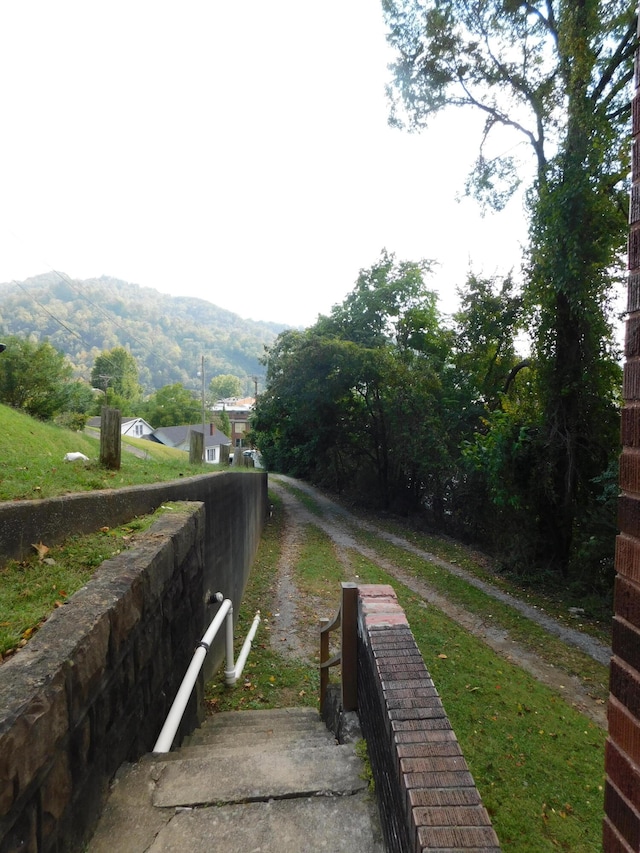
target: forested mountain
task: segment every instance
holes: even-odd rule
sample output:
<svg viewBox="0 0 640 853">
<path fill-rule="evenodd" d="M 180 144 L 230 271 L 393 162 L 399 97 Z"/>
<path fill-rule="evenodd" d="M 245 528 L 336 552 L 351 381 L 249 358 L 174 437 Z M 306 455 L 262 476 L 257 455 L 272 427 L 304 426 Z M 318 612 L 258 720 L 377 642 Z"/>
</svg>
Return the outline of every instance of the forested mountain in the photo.
<svg viewBox="0 0 640 853">
<path fill-rule="evenodd" d="M 96 355 L 119 346 L 128 348 L 138 363 L 140 381 L 146 393 L 178 381 L 188 388 L 200 388 L 201 355 L 205 355 L 205 374 L 208 380 L 217 374 L 233 374 L 245 380 L 247 393 L 254 391 L 253 376 L 263 377 L 265 368 L 258 362 L 266 346 L 271 345 L 284 325 L 246 320 L 203 299 L 169 296 L 152 289 L 105 276 L 86 280 L 73 280 L 53 272 L 18 282 L 0 284 L 0 335 L 16 335 L 38 341 L 46 339 L 57 349 L 65 353 L 72 364 L 76 377 L 88 380 Z"/>
</svg>

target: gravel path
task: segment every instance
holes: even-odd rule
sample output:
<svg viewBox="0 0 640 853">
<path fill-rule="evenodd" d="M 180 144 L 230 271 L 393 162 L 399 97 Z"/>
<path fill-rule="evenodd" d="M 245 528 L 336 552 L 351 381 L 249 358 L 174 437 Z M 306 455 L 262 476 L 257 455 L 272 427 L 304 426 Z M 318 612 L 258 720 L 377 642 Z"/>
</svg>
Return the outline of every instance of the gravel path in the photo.
<svg viewBox="0 0 640 853">
<path fill-rule="evenodd" d="M 425 582 L 410 575 L 356 540 L 352 532 L 354 527 L 367 530 L 463 579 L 489 595 L 509 605 L 566 643 L 579 649 L 607 667 L 612 653 L 609 647 L 593 638 L 559 622 L 535 607 L 466 572 L 459 567 L 415 546 L 403 538 L 356 517 L 309 485 L 282 475 L 269 475 L 269 485 L 283 501 L 287 521 L 279 572 L 277 595 L 277 606 L 270 632 L 272 646 L 286 656 L 313 660 L 317 653 L 317 623 L 311 627 L 308 618 L 297 620 L 297 595 L 292 570 L 303 536 L 303 526 L 311 524 L 317 526 L 333 541 L 339 558 L 349 565 L 347 550 L 354 550 L 378 565 L 418 595 L 426 602 L 437 608 L 510 661 L 519 666 L 560 694 L 601 727 L 606 728 L 606 709 L 602 700 L 594 699 L 577 678 L 554 666 L 512 640 L 504 629 L 491 624 L 451 602 Z M 322 517 L 310 512 L 283 484 L 288 484 L 310 495 L 322 511 Z M 305 602 L 305 609 L 308 617 L 309 603 Z"/>
</svg>

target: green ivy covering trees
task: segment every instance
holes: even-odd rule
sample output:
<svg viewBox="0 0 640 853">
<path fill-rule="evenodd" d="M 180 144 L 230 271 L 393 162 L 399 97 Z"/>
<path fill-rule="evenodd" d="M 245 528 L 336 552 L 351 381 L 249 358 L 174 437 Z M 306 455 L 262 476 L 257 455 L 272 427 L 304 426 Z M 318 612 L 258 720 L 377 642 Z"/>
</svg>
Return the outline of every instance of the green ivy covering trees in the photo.
<svg viewBox="0 0 640 853">
<path fill-rule="evenodd" d="M 610 301 L 620 277 L 620 262 L 626 235 L 630 140 L 628 134 L 632 59 L 636 44 L 635 4 L 629 0 L 478 0 L 383 0 L 390 42 L 395 52 L 391 121 L 415 129 L 426 126 L 431 116 L 449 106 L 472 108 L 486 117 L 479 156 L 467 188 L 485 203 L 500 209 L 518 184 L 518 158 L 500 153 L 512 146 L 490 147 L 498 129 L 528 144 L 535 158 L 535 179 L 528 196 L 531 218 L 531 241 L 524 295 L 534 336 L 536 394 L 540 410 L 533 422 L 513 422 L 514 436 L 527 432 L 528 459 L 538 485 L 538 495 L 528 494 L 530 512 L 537 520 L 540 557 L 566 576 L 576 551 L 574 539 L 580 520 L 598 498 L 597 478 L 608 468 L 616 451 L 616 383 L 619 379 L 610 319 Z M 514 462 L 510 451 L 503 456 L 503 471 Z M 506 425 L 500 417 L 499 432 Z"/>
</svg>

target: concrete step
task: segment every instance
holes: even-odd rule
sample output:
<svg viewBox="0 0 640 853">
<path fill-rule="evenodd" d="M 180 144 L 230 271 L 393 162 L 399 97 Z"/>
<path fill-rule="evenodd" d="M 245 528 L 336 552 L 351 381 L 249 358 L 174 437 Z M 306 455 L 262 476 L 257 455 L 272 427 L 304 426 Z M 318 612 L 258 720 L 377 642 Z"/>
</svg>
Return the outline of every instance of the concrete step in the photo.
<svg viewBox="0 0 640 853">
<path fill-rule="evenodd" d="M 361 776 L 362 765 L 349 744 L 307 748 L 295 748 L 269 753 L 242 753 L 242 762 L 236 753 L 219 754 L 214 750 L 202 750 L 197 756 L 167 762 L 157 777 L 152 802 L 156 807 L 191 807 L 215 803 L 234 803 L 294 796 L 309 796 L 319 794 L 338 796 L 366 790 L 366 783 Z"/>
<path fill-rule="evenodd" d="M 335 743 L 335 739 L 323 723 L 315 723 L 306 727 L 297 726 L 284 728 L 274 728 L 270 726 L 260 727 L 255 726 L 236 729 L 203 726 L 184 741 L 183 745 L 188 747 L 206 745 L 218 748 L 253 746 L 267 748 L 271 745 L 278 747 L 286 747 L 287 743 L 294 745 L 298 741 L 314 741 L 320 744 L 330 744 Z"/>
<path fill-rule="evenodd" d="M 326 726 L 318 719 L 318 714 L 314 711 L 304 716 L 292 716 L 276 715 L 269 711 L 262 711 L 267 716 L 262 720 L 254 716 L 234 721 L 232 716 L 218 714 L 207 718 L 200 728 L 195 731 L 186 741 L 190 744 L 201 743 L 221 744 L 230 741 L 248 740 L 252 738 L 258 740 L 299 733 L 314 734 L 325 737 L 328 733 Z M 246 711 L 237 713 L 238 718 L 244 718 Z"/>
<path fill-rule="evenodd" d="M 284 708 L 257 710 L 253 709 L 238 711 L 217 712 L 208 717 L 203 725 L 212 726 L 228 724 L 235 728 L 247 725 L 257 725 L 264 726 L 269 722 L 272 724 L 286 721 L 289 725 L 297 721 L 307 723 L 320 721 L 320 717 L 318 711 L 310 707 L 294 707 L 292 708 Z"/>
<path fill-rule="evenodd" d="M 338 745 L 311 708 L 217 714 L 210 718 L 187 746 L 166 755 L 147 755 L 138 764 L 121 768 L 100 823 L 87 849 L 91 853 L 153 853 L 221 851 L 228 853 L 291 853 L 328 851 L 358 853 L 384 853 L 375 802 L 366 789 L 362 764 L 351 745 Z"/>
<path fill-rule="evenodd" d="M 228 853 L 315 853 L 384 853 L 384 848 L 378 832 L 372 826 L 370 801 L 367 795 L 362 793 L 349 797 L 324 797 L 302 798 L 180 811 L 162 828 L 149 849 L 149 853 L 210 853 L 217 851 Z"/>
<path fill-rule="evenodd" d="M 213 754 L 222 757 L 231 758 L 237 761 L 243 761 L 245 756 L 256 754 L 267 756 L 274 752 L 280 752 L 298 748 L 317 749 L 335 746 L 336 742 L 333 738 L 329 739 L 298 734 L 294 736 L 282 734 L 275 736 L 271 739 L 262 741 L 253 741 L 242 738 L 240 742 L 228 746 L 215 743 L 190 743 L 173 752 L 155 756 L 157 761 L 173 761 L 185 758 L 196 758 L 202 754 Z"/>
</svg>

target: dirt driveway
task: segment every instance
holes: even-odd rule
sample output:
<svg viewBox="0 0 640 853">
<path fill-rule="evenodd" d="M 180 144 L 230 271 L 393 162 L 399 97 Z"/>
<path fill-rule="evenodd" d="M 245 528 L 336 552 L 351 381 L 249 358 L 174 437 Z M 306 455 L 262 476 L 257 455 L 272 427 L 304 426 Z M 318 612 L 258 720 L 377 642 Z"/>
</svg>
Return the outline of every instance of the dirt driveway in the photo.
<svg viewBox="0 0 640 853">
<path fill-rule="evenodd" d="M 422 580 L 415 578 L 357 541 L 352 531 L 358 527 L 372 532 L 436 565 L 461 577 L 493 597 L 508 604 L 568 644 L 574 646 L 605 666 L 610 662 L 611 650 L 602 643 L 553 619 L 536 608 L 469 574 L 460 568 L 416 547 L 408 541 L 360 519 L 307 484 L 282 475 L 269 475 L 269 487 L 282 499 L 287 520 L 279 569 L 277 596 L 278 604 L 270 632 L 272 646 L 283 655 L 312 661 L 317 653 L 317 623 L 309 622 L 309 610 L 313 610 L 314 602 L 305 601 L 305 619 L 299 619 L 299 608 L 292 568 L 304 536 L 304 526 L 316 525 L 333 541 L 339 559 L 350 566 L 347 550 L 355 550 L 379 566 L 431 605 L 437 608 L 511 662 L 519 666 L 555 691 L 601 727 L 606 729 L 606 709 L 604 703 L 589 694 L 578 678 L 542 659 L 510 638 L 508 632 L 451 602 Z M 285 487 L 286 483 L 310 495 L 321 510 L 322 516 L 311 512 Z"/>
</svg>

